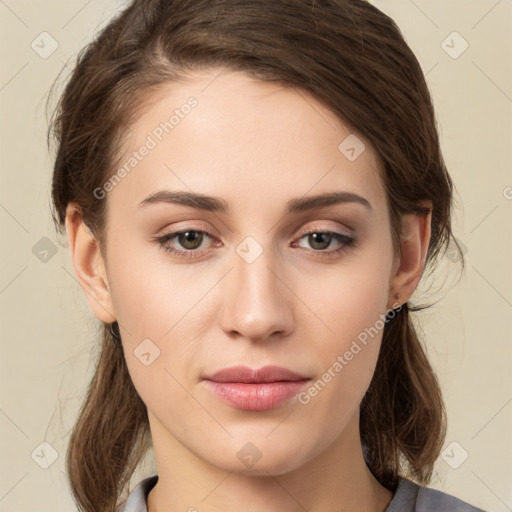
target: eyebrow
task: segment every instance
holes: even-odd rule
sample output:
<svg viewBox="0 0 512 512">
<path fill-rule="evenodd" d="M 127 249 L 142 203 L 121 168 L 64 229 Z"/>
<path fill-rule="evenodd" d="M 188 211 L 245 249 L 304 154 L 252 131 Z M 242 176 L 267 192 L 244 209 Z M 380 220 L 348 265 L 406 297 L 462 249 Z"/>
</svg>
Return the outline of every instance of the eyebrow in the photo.
<svg viewBox="0 0 512 512">
<path fill-rule="evenodd" d="M 171 191 L 163 190 L 151 194 L 140 203 L 138 207 L 143 207 L 157 203 L 166 203 L 182 205 L 203 210 L 227 214 L 230 210 L 229 205 L 226 201 L 220 198 L 191 192 L 181 191 Z M 344 203 L 359 203 L 367 208 L 372 211 L 372 207 L 368 200 L 357 194 L 350 192 L 340 191 L 292 199 L 287 202 L 287 207 L 288 213 L 296 213 L 327 206 Z"/>
</svg>

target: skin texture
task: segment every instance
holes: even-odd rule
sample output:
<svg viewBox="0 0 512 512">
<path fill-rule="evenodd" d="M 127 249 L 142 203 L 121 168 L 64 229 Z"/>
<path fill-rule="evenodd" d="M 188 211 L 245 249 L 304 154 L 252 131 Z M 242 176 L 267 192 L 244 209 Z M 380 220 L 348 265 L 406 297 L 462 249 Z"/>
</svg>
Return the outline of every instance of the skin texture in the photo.
<svg viewBox="0 0 512 512">
<path fill-rule="evenodd" d="M 241 363 L 255 369 L 270 364 L 286 367 L 317 381 L 366 329 L 376 325 L 387 309 L 410 298 L 422 274 L 430 233 L 430 216 L 403 216 L 402 261 L 394 256 L 385 191 L 380 178 L 381 162 L 369 143 L 357 159 L 351 162 L 337 147 L 352 131 L 336 116 L 304 91 L 257 81 L 241 73 L 211 69 L 194 72 L 188 81 L 170 84 L 153 96 L 125 139 L 123 163 L 171 113 L 193 95 L 199 103 L 107 194 L 108 208 L 106 245 L 104 254 L 70 203 L 66 222 L 74 268 L 94 314 L 105 322 L 119 321 L 126 362 L 135 386 L 148 409 L 159 479 L 148 500 L 149 512 L 172 510 L 243 511 L 384 511 L 393 494 L 378 483 L 364 463 L 359 432 L 359 405 L 371 381 L 380 348 L 382 329 L 306 405 L 293 398 L 276 408 L 260 412 L 239 410 L 221 401 L 201 382 L 201 376 Z M 156 190 L 186 191 L 216 196 L 229 202 L 229 213 L 210 212 L 182 205 L 158 203 L 139 207 L 139 203 Z M 332 191 L 348 191 L 367 198 L 372 208 L 352 202 L 286 215 L 288 200 Z M 173 228 L 208 231 L 192 259 L 177 258 L 152 240 Z M 357 240 L 333 257 L 322 255 L 343 246 L 334 238 L 321 248 L 303 232 L 344 232 Z M 252 236 L 263 252 L 250 264 L 236 251 L 247 236 Z M 145 366 L 134 352 L 144 339 L 161 352 L 151 364 Z M 249 442 L 262 457 L 250 467 L 236 455 Z M 177 237 L 166 244 L 183 251 L 187 249 Z"/>
</svg>

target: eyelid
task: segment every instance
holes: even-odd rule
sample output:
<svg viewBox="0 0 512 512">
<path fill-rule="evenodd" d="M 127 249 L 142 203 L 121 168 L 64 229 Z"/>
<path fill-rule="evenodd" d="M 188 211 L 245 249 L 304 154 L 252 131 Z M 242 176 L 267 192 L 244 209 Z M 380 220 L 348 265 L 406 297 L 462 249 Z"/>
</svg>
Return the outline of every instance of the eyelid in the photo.
<svg viewBox="0 0 512 512">
<path fill-rule="evenodd" d="M 169 227 L 163 228 L 159 231 L 160 235 L 155 236 L 161 236 L 168 235 L 185 231 L 194 231 L 203 232 L 210 236 L 214 236 L 220 239 L 221 235 L 218 230 L 214 227 L 203 223 L 201 226 L 201 221 L 196 221 L 190 220 L 192 221 L 184 221 L 174 224 Z M 199 222 L 199 225 L 190 225 L 195 222 Z"/>
<path fill-rule="evenodd" d="M 315 225 L 302 229 L 295 236 L 295 238 L 299 238 L 305 235 L 318 232 L 327 232 L 336 233 L 347 237 L 354 238 L 355 236 L 355 231 L 347 226 L 343 228 L 337 226 L 335 227 L 324 226 L 326 225 L 318 225 L 320 226 Z"/>
<path fill-rule="evenodd" d="M 207 228 L 205 223 L 201 226 L 193 226 L 189 224 L 192 222 L 202 222 L 200 221 L 183 221 L 168 228 L 161 229 L 161 234 L 155 237 L 160 237 L 186 231 L 195 231 L 202 232 L 211 237 L 221 238 L 221 235 L 217 229 L 210 225 Z M 323 222 L 324 224 L 320 225 L 314 224 L 299 230 L 294 236 L 294 240 L 315 232 L 328 232 L 337 233 L 344 236 L 353 238 L 355 236 L 354 229 L 346 225 L 344 229 L 337 226 L 333 227 L 325 226 L 325 221 L 320 219 L 317 223 Z"/>
</svg>

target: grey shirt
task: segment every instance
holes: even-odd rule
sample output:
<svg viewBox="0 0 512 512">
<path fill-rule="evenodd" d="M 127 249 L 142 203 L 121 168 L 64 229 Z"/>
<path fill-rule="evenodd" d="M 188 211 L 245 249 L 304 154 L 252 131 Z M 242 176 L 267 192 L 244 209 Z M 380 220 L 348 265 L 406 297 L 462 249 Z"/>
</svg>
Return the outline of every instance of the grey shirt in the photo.
<svg viewBox="0 0 512 512">
<path fill-rule="evenodd" d="M 486 512 L 481 509 L 474 507 L 459 499 L 437 490 L 419 485 L 405 478 L 400 478 L 398 486 L 391 501 L 384 512 Z M 117 512 L 147 512 L 147 496 L 158 480 L 158 474 L 144 479 L 137 485 L 129 495 L 126 501 L 118 507 Z"/>
</svg>

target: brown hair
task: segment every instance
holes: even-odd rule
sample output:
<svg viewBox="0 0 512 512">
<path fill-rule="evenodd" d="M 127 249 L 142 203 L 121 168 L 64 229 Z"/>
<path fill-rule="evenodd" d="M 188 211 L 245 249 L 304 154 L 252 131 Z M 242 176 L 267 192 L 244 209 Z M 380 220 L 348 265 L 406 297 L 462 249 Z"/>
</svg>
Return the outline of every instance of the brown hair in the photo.
<svg viewBox="0 0 512 512">
<path fill-rule="evenodd" d="M 103 248 L 107 200 L 98 200 L 93 191 L 104 184 L 119 163 L 122 135 L 153 92 L 171 82 L 184 79 L 191 70 L 215 66 L 243 72 L 256 79 L 296 87 L 310 93 L 376 148 L 383 164 L 383 182 L 387 192 L 394 248 L 399 252 L 399 216 L 405 212 L 428 213 L 419 201 L 432 200 L 432 231 L 425 269 L 432 270 L 442 250 L 453 238 L 451 227 L 452 185 L 442 157 L 432 101 L 420 65 L 393 20 L 365 0 L 134 0 L 121 12 L 81 51 L 51 120 L 48 137 L 52 134 L 57 143 L 52 188 L 52 213 L 58 231 L 63 232 L 67 203 L 76 203 L 86 224 Z M 399 475 L 410 477 L 423 484 L 428 483 L 445 438 L 446 414 L 437 380 L 413 326 L 409 307 L 406 303 L 386 324 L 375 374 L 360 406 L 360 428 L 367 464 L 381 484 L 394 489 Z M 70 440 L 66 460 L 72 492 L 79 508 L 87 512 L 112 511 L 149 445 L 147 410 L 131 381 L 120 346 L 118 324 L 103 324 L 103 339 L 96 369 Z"/>
</svg>

